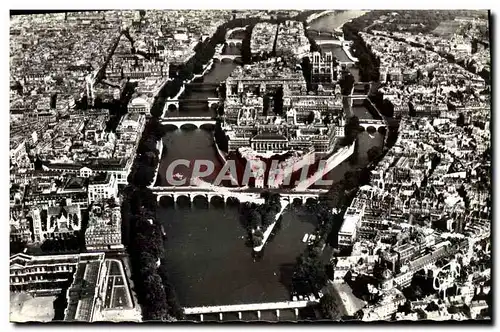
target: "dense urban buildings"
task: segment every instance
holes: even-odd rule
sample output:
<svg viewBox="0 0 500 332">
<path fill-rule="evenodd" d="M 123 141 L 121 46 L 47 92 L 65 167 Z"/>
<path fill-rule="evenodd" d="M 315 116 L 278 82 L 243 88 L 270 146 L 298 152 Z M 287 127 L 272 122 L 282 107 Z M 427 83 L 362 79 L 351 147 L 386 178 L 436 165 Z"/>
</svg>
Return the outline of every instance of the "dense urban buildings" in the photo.
<svg viewBox="0 0 500 332">
<path fill-rule="evenodd" d="M 488 12 L 466 10 L 410 11 L 402 10 L 342 11 L 301 10 L 110 10 L 10 16 L 10 214 L 10 320 L 15 322 L 44 321 L 90 322 L 199 321 L 262 321 L 335 320 L 349 321 L 492 320 L 491 261 L 492 186 L 491 103 L 491 68 Z M 233 164 L 237 173 L 251 169 L 251 180 L 231 174 Z M 217 181 L 223 174 L 228 183 Z"/>
</svg>

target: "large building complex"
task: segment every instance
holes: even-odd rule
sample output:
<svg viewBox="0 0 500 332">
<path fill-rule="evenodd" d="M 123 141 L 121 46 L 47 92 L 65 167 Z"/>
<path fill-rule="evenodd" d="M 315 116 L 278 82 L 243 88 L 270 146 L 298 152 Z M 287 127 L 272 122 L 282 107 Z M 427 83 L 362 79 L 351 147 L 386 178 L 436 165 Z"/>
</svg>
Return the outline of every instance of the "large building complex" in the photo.
<svg viewBox="0 0 500 332">
<path fill-rule="evenodd" d="M 226 93 L 227 97 L 225 101 L 224 128 L 229 139 L 229 150 L 234 151 L 241 147 L 250 147 L 260 153 L 281 153 L 289 151 L 315 151 L 323 153 L 328 153 L 332 151 L 336 139 L 344 136 L 345 117 L 343 113 L 340 95 L 326 95 L 320 96 L 307 94 L 306 84 L 302 73 L 273 62 L 267 62 L 236 69 L 226 81 Z"/>
</svg>

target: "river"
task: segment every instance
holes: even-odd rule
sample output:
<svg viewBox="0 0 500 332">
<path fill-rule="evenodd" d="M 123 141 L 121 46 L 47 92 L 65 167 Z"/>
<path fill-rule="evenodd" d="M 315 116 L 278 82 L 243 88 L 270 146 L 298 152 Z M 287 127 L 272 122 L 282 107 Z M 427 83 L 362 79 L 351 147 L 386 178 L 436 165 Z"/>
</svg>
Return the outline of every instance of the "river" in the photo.
<svg viewBox="0 0 500 332">
<path fill-rule="evenodd" d="M 301 241 L 305 233 L 310 233 L 314 230 L 316 221 L 314 217 L 307 212 L 305 207 L 292 207 L 287 209 L 281 220 L 281 227 L 276 236 L 267 243 L 261 260 L 254 261 L 251 248 L 246 245 L 246 232 L 242 224 L 238 207 L 233 205 L 222 206 L 211 204 L 209 209 L 205 200 L 196 198 L 192 208 L 187 206 L 187 202 L 181 200 L 176 206 L 160 207 L 157 216 L 165 221 L 164 226 L 167 234 L 171 234 L 166 242 L 166 260 L 169 268 L 171 280 L 175 286 L 181 306 L 191 306 L 286 301 L 291 299 L 290 295 L 291 273 L 297 257 L 305 248 L 305 244 Z"/>
<path fill-rule="evenodd" d="M 345 11 L 337 12 L 327 14 L 316 19 L 311 22 L 308 26 L 312 29 L 318 31 L 332 32 L 334 30 L 341 27 L 344 24 L 349 21 L 366 13 L 368 11 L 356 10 L 349 10 Z"/>
<path fill-rule="evenodd" d="M 162 221 L 168 237 L 165 257 L 171 280 L 175 287 L 181 306 L 215 305 L 290 300 L 290 285 L 292 270 L 298 255 L 304 251 L 306 245 L 301 241 L 305 233 L 310 233 L 315 229 L 316 217 L 310 214 L 304 206 L 298 207 L 294 206 L 287 208 L 281 219 L 281 226 L 272 240 L 266 244 L 263 257 L 256 262 L 252 257 L 252 249 L 245 244 L 246 231 L 240 220 L 240 214 L 238 205 L 228 205 L 221 207 L 221 201 L 208 205 L 204 198 L 198 197 L 191 206 L 181 198 L 175 208 L 171 202 L 158 208 L 158 219 Z M 209 130 L 182 130 L 176 129 L 168 132 L 164 138 L 166 150 L 160 163 L 157 185 L 166 185 L 164 174 L 169 164 L 176 159 L 208 159 L 213 161 L 218 169 L 223 166 L 213 145 L 213 132 Z M 353 166 L 347 162 L 342 163 L 325 177 L 339 182 L 347 171 L 367 164 L 367 150 L 373 146 L 382 146 L 384 136 L 379 133 L 361 132 L 358 137 L 359 146 L 357 164 Z M 236 66 L 233 62 L 215 62 L 211 71 L 202 80 L 206 83 L 219 83 L 224 81 Z M 183 97 L 187 101 L 202 98 L 215 92 L 200 85 L 193 85 Z M 191 106 L 183 107 L 182 103 L 178 115 L 205 115 L 210 113 L 206 106 Z M 312 22 L 319 26 L 332 29 L 342 21 L 346 21 L 350 14 L 343 14 L 333 21 L 328 15 L 319 19 L 330 23 Z M 355 105 L 352 109 L 357 116 L 368 116 L 363 107 Z M 175 171 L 189 178 L 191 170 L 180 165 Z M 234 49 L 227 51 L 234 53 Z"/>
</svg>

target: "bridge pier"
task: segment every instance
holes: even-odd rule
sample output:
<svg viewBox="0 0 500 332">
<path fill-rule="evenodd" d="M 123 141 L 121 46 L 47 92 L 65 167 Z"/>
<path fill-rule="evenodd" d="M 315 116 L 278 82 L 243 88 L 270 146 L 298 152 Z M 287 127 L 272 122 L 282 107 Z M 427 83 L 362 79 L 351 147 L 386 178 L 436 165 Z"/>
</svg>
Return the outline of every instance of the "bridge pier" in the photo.
<svg viewBox="0 0 500 332">
<path fill-rule="evenodd" d="M 203 322 L 204 320 L 204 315 L 202 314 L 200 314 L 200 321 Z"/>
<path fill-rule="evenodd" d="M 170 113 L 179 111 L 179 102 L 180 101 L 176 100 L 171 101 L 167 100 L 164 106 L 163 113 L 162 117 L 165 117 Z"/>
<path fill-rule="evenodd" d="M 276 315 L 279 320 L 280 315 L 280 311 L 278 308 L 276 311 Z"/>
<path fill-rule="evenodd" d="M 294 309 L 295 315 L 295 317 L 298 318 L 298 309 L 296 308 Z"/>
<path fill-rule="evenodd" d="M 219 320 L 222 321 L 223 319 L 223 314 L 221 313 L 219 313 Z"/>
<path fill-rule="evenodd" d="M 261 318 L 261 313 L 259 309 L 257 312 L 257 316 L 260 321 Z"/>
<path fill-rule="evenodd" d="M 242 313 L 240 312 L 238 312 L 238 317 L 240 321 L 242 318 Z"/>
</svg>

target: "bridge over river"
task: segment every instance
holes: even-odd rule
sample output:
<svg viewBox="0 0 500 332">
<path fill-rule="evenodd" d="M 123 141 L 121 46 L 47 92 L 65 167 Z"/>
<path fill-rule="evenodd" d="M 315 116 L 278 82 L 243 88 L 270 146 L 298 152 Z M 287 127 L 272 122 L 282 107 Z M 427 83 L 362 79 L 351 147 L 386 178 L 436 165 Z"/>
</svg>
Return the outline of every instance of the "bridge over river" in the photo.
<svg viewBox="0 0 500 332">
<path fill-rule="evenodd" d="M 195 197 L 205 197 L 209 202 L 215 197 L 221 198 L 225 202 L 231 199 L 235 199 L 241 202 L 259 202 L 261 199 L 262 189 L 256 188 L 231 188 L 214 186 L 210 187 L 190 186 L 173 186 L 169 187 L 152 187 L 151 189 L 157 196 L 158 203 L 162 197 L 172 197 L 175 203 L 179 197 L 187 197 L 191 203 Z M 310 190 L 296 191 L 284 191 L 286 190 L 277 191 L 283 199 L 290 202 L 299 201 L 303 204 L 309 199 L 318 199 L 320 195 L 326 193 L 328 190 L 318 189 L 308 189 Z"/>
<path fill-rule="evenodd" d="M 205 103 L 207 104 L 209 109 L 213 106 L 218 106 L 220 102 L 220 99 L 215 97 L 209 97 L 205 98 L 200 98 L 178 99 L 168 99 L 165 103 L 163 111 L 163 118 L 167 117 L 169 113 L 171 113 L 175 112 L 179 110 L 179 105 L 182 103 L 199 103 L 203 104 Z"/>
<path fill-rule="evenodd" d="M 183 127 L 189 125 L 197 127 L 195 128 L 200 128 L 207 125 L 214 126 L 216 122 L 215 118 L 211 117 L 176 117 L 170 116 L 172 117 L 163 117 L 160 122 L 165 125 L 171 125 L 175 126 L 180 129 Z"/>
<path fill-rule="evenodd" d="M 289 301 L 265 303 L 242 304 L 215 306 L 188 307 L 184 308 L 184 313 L 187 315 L 200 315 L 200 320 L 204 321 L 204 314 L 210 314 L 214 313 L 219 314 L 219 320 L 223 320 L 224 313 L 238 313 L 238 319 L 242 320 L 242 312 L 252 311 L 257 313 L 258 319 L 261 319 L 261 311 L 265 311 L 274 310 L 278 320 L 280 316 L 280 310 L 294 310 L 296 319 L 298 316 L 298 309 L 317 304 L 319 301 L 315 299 L 309 301 L 305 300 L 295 301 Z"/>
</svg>

